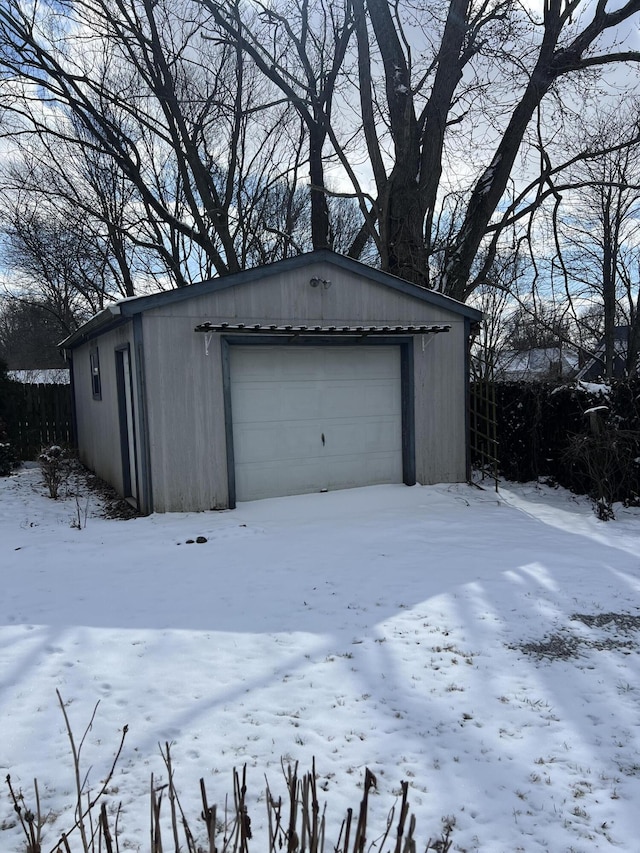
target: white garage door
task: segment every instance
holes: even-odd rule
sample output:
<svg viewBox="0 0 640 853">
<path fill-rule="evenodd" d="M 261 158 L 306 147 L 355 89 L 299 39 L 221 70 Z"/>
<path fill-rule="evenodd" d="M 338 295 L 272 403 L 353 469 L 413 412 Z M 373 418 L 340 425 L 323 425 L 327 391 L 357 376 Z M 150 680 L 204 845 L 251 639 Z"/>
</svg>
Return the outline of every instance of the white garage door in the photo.
<svg viewBox="0 0 640 853">
<path fill-rule="evenodd" d="M 239 501 L 384 483 L 402 482 L 402 443 L 400 357 L 399 346 L 356 347 L 233 346 L 230 351 L 231 399 L 236 488 L 236 497 Z"/>
</svg>

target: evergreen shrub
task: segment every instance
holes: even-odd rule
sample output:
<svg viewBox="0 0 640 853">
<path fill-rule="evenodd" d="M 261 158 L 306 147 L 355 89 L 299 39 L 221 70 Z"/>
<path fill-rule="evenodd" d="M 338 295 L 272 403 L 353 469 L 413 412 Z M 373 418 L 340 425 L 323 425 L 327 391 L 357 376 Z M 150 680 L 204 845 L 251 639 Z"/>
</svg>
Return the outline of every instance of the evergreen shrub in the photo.
<svg viewBox="0 0 640 853">
<path fill-rule="evenodd" d="M 604 498 L 607 504 L 618 501 L 627 503 L 636 502 L 640 491 L 640 379 L 613 382 L 607 386 L 584 383 L 556 386 L 549 384 L 525 382 L 495 383 L 499 472 L 505 479 L 520 482 L 543 479 L 563 486 L 576 493 L 590 495 L 596 502 Z"/>
<path fill-rule="evenodd" d="M 13 446 L 9 440 L 8 433 L 4 421 L 0 417 L 0 476 L 5 477 L 10 475 L 13 469 L 18 463 L 17 455 Z"/>
</svg>

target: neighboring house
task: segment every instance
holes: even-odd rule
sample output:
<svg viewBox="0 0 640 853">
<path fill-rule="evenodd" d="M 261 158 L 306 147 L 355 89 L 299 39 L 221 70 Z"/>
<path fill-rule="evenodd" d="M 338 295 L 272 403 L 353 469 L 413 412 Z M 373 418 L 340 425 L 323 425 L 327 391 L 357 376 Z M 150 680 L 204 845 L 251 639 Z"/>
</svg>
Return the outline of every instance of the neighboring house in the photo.
<svg viewBox="0 0 640 853">
<path fill-rule="evenodd" d="M 68 368 L 49 368 L 47 369 L 35 369 L 9 370 L 6 375 L 14 381 L 24 384 L 35 385 L 43 384 L 70 385 L 70 372 Z"/>
<path fill-rule="evenodd" d="M 614 330 L 613 378 L 624 378 L 627 374 L 627 359 L 631 326 L 616 326 Z M 604 338 L 599 341 L 596 349 L 592 356 L 588 358 L 578 372 L 576 378 L 582 381 L 594 382 L 602 379 L 606 373 L 605 360 L 605 344 Z"/>
<path fill-rule="evenodd" d="M 572 378 L 575 374 L 579 363 L 579 355 L 577 351 L 567 345 L 550 347 L 534 347 L 524 350 L 504 351 L 497 356 L 494 371 L 494 377 L 496 381 L 527 381 L 531 382 L 556 381 Z"/>
<path fill-rule="evenodd" d="M 71 364 L 80 459 L 145 513 L 233 508 L 238 501 L 383 483 L 425 483 L 465 481 L 468 473 L 467 407 L 469 338 L 482 313 L 463 304 L 328 251 L 319 251 L 184 288 L 118 302 L 103 310 L 62 343 Z"/>
</svg>

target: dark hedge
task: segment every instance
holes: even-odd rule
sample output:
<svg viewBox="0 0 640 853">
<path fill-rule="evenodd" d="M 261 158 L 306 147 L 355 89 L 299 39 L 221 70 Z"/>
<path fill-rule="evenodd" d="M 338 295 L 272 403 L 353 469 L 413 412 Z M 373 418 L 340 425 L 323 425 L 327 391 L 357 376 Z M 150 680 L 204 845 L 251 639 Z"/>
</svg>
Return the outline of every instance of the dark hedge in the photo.
<svg viewBox="0 0 640 853">
<path fill-rule="evenodd" d="M 606 387 L 580 384 L 557 386 L 546 384 L 518 382 L 495 383 L 499 471 L 501 478 L 523 482 L 538 479 L 546 479 L 580 494 L 587 494 L 598 500 L 604 476 L 613 501 L 634 502 L 640 494 L 640 465 L 636 460 L 640 458 L 640 379 L 616 382 Z M 594 464 L 602 469 L 594 483 Z M 615 466 L 610 461 L 612 454 L 617 457 Z M 595 412 L 588 412 L 599 407 L 604 407 Z"/>
<path fill-rule="evenodd" d="M 6 363 L 0 359 L 0 476 L 8 476 L 18 462 L 17 455 L 8 424 L 10 420 L 10 416 L 15 406 L 19 396 L 19 385 L 8 378 Z"/>
</svg>

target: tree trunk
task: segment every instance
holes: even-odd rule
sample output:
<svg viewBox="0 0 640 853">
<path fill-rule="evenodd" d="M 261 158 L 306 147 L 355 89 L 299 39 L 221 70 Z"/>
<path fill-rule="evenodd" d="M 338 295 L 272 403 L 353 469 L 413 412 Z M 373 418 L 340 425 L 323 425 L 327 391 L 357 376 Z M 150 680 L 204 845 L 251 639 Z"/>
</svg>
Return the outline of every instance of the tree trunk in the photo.
<svg viewBox="0 0 640 853">
<path fill-rule="evenodd" d="M 389 272 L 419 284 L 427 285 L 428 280 L 427 257 L 423 231 L 424 210 L 421 203 L 419 183 L 420 155 L 419 125 L 415 114 L 410 75 L 402 46 L 392 19 L 387 0 L 369 0 L 368 7 L 371 20 L 384 65 L 387 103 L 394 146 L 394 167 L 378 200 L 382 268 Z"/>
<path fill-rule="evenodd" d="M 604 357 L 605 379 L 612 380 L 614 371 L 615 343 L 615 316 L 616 310 L 614 256 L 612 241 L 610 214 L 610 190 L 605 206 L 603 245 L 603 278 L 602 282 L 603 292 L 604 326 Z"/>
<path fill-rule="evenodd" d="M 321 119 L 308 126 L 309 138 L 309 171 L 311 186 L 310 194 L 311 204 L 311 233 L 313 249 L 319 249 L 330 248 L 330 230 L 329 213 L 325 190 L 324 177 L 323 147 L 327 135 L 321 125 Z"/>
</svg>

